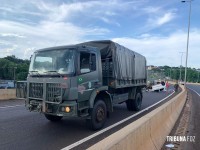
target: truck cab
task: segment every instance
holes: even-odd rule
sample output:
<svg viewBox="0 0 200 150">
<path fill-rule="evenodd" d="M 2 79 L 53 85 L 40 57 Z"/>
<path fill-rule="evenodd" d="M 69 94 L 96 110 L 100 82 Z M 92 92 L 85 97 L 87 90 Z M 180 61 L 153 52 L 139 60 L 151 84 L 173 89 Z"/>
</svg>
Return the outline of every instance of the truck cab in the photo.
<svg viewBox="0 0 200 150">
<path fill-rule="evenodd" d="M 89 98 L 86 96 L 90 95 L 93 89 L 98 86 L 102 86 L 102 81 L 101 73 L 99 73 L 99 64 L 97 60 L 100 59 L 99 51 L 94 48 L 84 46 L 82 47 L 59 47 L 51 49 L 47 49 L 36 51 L 32 57 L 27 80 L 28 89 L 29 91 L 27 97 L 27 107 L 32 110 L 40 107 L 34 107 L 34 103 L 36 105 L 41 102 L 46 103 L 38 110 L 47 113 L 55 113 L 60 116 L 70 115 L 68 114 L 79 115 L 74 111 L 77 110 L 77 101 L 82 102 Z M 68 101 L 71 109 L 71 111 L 66 113 L 64 108 L 60 107 L 60 105 L 58 109 L 57 105 L 63 103 L 64 101 Z M 57 104 L 55 109 L 50 109 L 52 104 Z M 78 107 L 84 106 L 84 103 Z"/>
</svg>

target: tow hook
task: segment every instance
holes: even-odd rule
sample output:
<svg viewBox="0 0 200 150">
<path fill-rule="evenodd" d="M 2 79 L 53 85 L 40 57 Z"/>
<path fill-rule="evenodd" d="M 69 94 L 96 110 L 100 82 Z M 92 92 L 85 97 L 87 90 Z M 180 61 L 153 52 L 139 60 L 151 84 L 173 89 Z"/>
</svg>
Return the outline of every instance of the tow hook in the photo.
<svg viewBox="0 0 200 150">
<path fill-rule="evenodd" d="M 42 105 L 38 105 L 37 108 L 38 112 L 40 112 L 41 114 L 42 110 Z"/>
<path fill-rule="evenodd" d="M 31 104 L 28 106 L 29 111 L 31 112 L 33 107 Z"/>
</svg>

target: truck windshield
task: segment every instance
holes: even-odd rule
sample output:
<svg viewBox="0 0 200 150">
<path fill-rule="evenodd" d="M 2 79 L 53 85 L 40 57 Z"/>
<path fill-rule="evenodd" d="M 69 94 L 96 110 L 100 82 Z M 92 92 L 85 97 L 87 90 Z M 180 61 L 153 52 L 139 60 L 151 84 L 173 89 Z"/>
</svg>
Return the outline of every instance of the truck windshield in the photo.
<svg viewBox="0 0 200 150">
<path fill-rule="evenodd" d="M 31 65 L 30 63 L 29 73 L 39 75 L 53 74 L 57 75 L 64 74 L 70 74 L 74 73 L 74 50 L 70 49 L 64 49 L 60 50 L 53 50 L 39 51 L 35 53 L 31 59 Z"/>
</svg>

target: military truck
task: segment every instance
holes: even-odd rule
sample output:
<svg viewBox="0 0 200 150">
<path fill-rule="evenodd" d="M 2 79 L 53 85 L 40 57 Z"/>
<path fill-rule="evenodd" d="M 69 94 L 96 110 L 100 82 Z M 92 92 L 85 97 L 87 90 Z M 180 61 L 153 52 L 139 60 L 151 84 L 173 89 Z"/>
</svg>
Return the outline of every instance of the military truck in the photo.
<svg viewBox="0 0 200 150">
<path fill-rule="evenodd" d="M 145 57 L 114 42 L 107 40 L 103 41 L 94 41 L 77 44 L 78 45 L 63 46 L 47 48 L 35 51 L 31 58 L 29 73 L 27 79 L 27 84 L 25 106 L 29 110 L 43 113 L 47 119 L 54 122 L 60 120 L 64 117 L 84 117 L 87 121 L 87 123 L 91 129 L 96 130 L 101 129 L 103 126 L 109 113 L 113 111 L 113 105 L 125 102 L 128 110 L 133 111 L 139 111 L 141 107 L 143 95 L 142 94 L 142 88 L 146 86 L 146 80 L 147 76 L 146 67 L 146 61 Z"/>
</svg>

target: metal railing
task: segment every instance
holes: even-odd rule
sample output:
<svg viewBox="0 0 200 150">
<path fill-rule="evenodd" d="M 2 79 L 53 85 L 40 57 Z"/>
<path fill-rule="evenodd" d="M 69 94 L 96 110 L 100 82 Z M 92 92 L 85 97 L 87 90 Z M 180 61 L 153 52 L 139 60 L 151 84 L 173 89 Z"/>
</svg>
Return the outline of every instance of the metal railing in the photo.
<svg viewBox="0 0 200 150">
<path fill-rule="evenodd" d="M 19 98 L 26 98 L 27 96 L 27 82 L 25 81 L 18 81 L 16 84 L 16 97 Z"/>
</svg>

